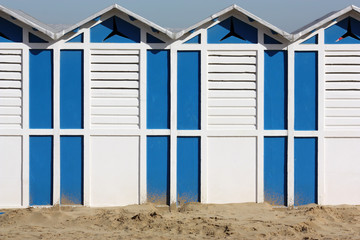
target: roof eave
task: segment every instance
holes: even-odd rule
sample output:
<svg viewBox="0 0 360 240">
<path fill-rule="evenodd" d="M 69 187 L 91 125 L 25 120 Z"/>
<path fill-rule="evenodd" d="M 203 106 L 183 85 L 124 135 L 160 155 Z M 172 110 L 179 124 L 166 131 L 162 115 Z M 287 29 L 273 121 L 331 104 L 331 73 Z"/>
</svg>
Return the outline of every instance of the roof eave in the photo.
<svg viewBox="0 0 360 240">
<path fill-rule="evenodd" d="M 160 32 L 164 33 L 165 34 L 172 39 L 174 39 L 174 33 L 138 15 L 116 4 L 113 5 L 108 7 L 92 15 L 76 24 L 75 24 L 68 28 L 59 32 L 55 33 L 55 40 L 59 39 L 68 33 L 78 28 L 104 14 L 114 9 L 116 9 L 130 16 L 147 25 L 155 29 Z"/>
<path fill-rule="evenodd" d="M 236 10 L 241 13 L 249 17 L 263 25 L 273 31 L 279 34 L 285 38 L 286 39 L 290 41 L 292 36 L 288 33 L 278 28 L 262 19 L 251 13 L 234 4 L 224 9 L 217 13 L 216 13 L 194 25 L 179 32 L 175 34 L 175 38 L 178 39 L 187 33 L 219 17 L 224 15 L 233 10 Z"/>
<path fill-rule="evenodd" d="M 4 13 L 9 15 L 18 20 L 24 24 L 29 26 L 35 29 L 53 39 L 55 38 L 55 33 L 50 30 L 43 27 L 24 17 L 9 9 L 1 5 L 0 6 L 0 11 L 4 12 Z"/>
<path fill-rule="evenodd" d="M 327 23 L 349 12 L 354 10 L 355 11 L 360 13 L 360 8 L 357 7 L 353 5 L 351 5 L 339 11 L 338 11 L 326 18 L 314 24 L 302 31 L 292 35 L 293 39 L 291 40 L 294 42 L 296 41 L 305 35 L 306 35 L 320 28 Z"/>
</svg>

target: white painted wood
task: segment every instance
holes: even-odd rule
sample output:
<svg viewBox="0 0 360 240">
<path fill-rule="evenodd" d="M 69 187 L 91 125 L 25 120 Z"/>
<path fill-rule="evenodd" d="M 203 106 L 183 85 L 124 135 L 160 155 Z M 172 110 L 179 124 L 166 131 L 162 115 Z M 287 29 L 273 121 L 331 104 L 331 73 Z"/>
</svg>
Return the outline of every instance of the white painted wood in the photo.
<svg viewBox="0 0 360 240">
<path fill-rule="evenodd" d="M 22 204 L 22 140 L 21 136 L 0 136 L 0 207 L 20 207 Z"/>
<path fill-rule="evenodd" d="M 140 76 L 139 67 L 140 65 L 139 50 L 97 50 L 95 49 L 91 51 L 92 56 L 91 71 L 91 126 L 95 129 L 107 129 L 114 128 L 123 129 L 127 127 L 130 129 L 139 128 L 140 121 L 139 116 L 139 109 L 140 105 L 139 98 L 139 83 Z"/>
<path fill-rule="evenodd" d="M 231 203 L 256 202 L 256 137 L 212 137 L 208 139 L 208 203 Z"/>
<path fill-rule="evenodd" d="M 360 165 L 358 160 L 360 155 L 360 150 L 359 146 L 360 142 L 360 138 L 325 138 L 325 187 L 324 204 L 328 205 L 347 204 L 360 204 L 360 193 L 359 189 L 360 181 Z"/>
<path fill-rule="evenodd" d="M 91 196 L 90 201 L 90 206 L 121 206 L 138 203 L 139 187 L 139 179 L 138 175 L 139 171 L 139 137 L 127 137 L 91 136 L 91 181 L 90 192 Z"/>
<path fill-rule="evenodd" d="M 256 92 L 257 88 L 256 77 L 257 68 L 256 55 L 256 51 L 208 51 L 208 56 L 209 60 L 207 68 L 208 74 L 208 110 L 208 129 L 252 129 L 256 128 L 257 123 L 256 116 L 256 98 L 257 100 Z M 231 110 L 236 109 L 235 112 Z"/>
</svg>

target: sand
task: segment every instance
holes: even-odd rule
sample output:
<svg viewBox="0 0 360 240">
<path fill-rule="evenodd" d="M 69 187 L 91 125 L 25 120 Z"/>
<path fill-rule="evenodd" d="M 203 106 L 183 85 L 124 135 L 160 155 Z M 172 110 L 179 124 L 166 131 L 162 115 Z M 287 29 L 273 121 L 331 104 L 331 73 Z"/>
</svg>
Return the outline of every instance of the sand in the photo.
<svg viewBox="0 0 360 240">
<path fill-rule="evenodd" d="M 168 207 L 157 207 L 151 204 L 140 205 L 115 208 L 60 207 L 44 208 L 12 209 L 0 210 L 5 213 L 0 216 L 0 239 L 360 239 L 360 206 L 340 206 L 332 207 L 312 205 L 290 209 L 291 208 L 277 208 L 267 204 L 258 204 L 232 204 L 218 205 L 188 204 L 170 212 Z"/>
</svg>

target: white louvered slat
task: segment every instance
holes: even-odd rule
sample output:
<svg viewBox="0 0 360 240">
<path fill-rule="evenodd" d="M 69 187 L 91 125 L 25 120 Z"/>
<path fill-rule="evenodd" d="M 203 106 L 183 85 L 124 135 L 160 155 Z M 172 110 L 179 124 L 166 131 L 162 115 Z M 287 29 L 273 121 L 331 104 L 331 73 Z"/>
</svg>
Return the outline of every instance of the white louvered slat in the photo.
<svg viewBox="0 0 360 240">
<path fill-rule="evenodd" d="M 91 127 L 94 129 L 139 129 L 139 50 L 98 50 L 92 50 L 91 55 Z"/>
<path fill-rule="evenodd" d="M 20 129 L 22 122 L 22 56 L 22 50 L 12 50 L 0 49 L 0 129 Z"/>
<path fill-rule="evenodd" d="M 326 65 L 325 68 L 326 74 L 325 81 L 325 87 L 326 91 L 325 96 L 325 127 L 329 129 L 345 130 L 356 129 L 360 129 L 360 51 L 327 51 L 325 61 Z"/>
<path fill-rule="evenodd" d="M 255 51 L 208 51 L 208 121 L 209 129 L 235 129 L 252 130 L 256 129 L 256 96 L 257 86 L 256 82 L 257 60 Z"/>
</svg>

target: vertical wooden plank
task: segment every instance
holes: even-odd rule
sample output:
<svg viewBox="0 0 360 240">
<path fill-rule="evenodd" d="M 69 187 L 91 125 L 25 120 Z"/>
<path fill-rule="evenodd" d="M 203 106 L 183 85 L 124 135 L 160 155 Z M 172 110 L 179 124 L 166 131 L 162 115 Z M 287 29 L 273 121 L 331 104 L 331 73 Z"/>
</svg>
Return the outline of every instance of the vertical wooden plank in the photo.
<svg viewBox="0 0 360 240">
<path fill-rule="evenodd" d="M 264 140 L 264 187 L 265 201 L 275 205 L 287 205 L 287 144 L 286 137 L 265 137 Z"/>
<path fill-rule="evenodd" d="M 53 136 L 30 136 L 30 205 L 52 205 L 53 199 L 52 193 L 53 189 L 53 149 Z"/>
<path fill-rule="evenodd" d="M 317 203 L 317 138 L 295 138 L 295 149 L 294 153 L 295 169 L 295 179 L 294 183 L 295 187 L 295 205 L 303 205 L 313 203 Z"/>
<path fill-rule="evenodd" d="M 169 95 L 170 87 L 170 70 L 169 51 L 165 50 L 148 50 L 147 53 L 147 129 L 170 129 L 170 93 Z"/>
<path fill-rule="evenodd" d="M 52 50 L 35 50 L 31 49 L 30 52 L 30 90 L 30 102 L 29 100 L 30 108 L 30 128 L 53 128 L 53 61 L 52 57 L 53 55 Z"/>
<path fill-rule="evenodd" d="M 264 70 L 265 68 L 264 89 L 264 130 L 283 130 L 287 129 L 287 95 L 286 97 L 287 89 L 287 55 L 285 51 L 272 50 L 270 51 L 265 51 L 265 63 Z"/>
<path fill-rule="evenodd" d="M 60 204 L 65 205 L 83 204 L 83 136 L 61 136 L 60 141 L 60 154 L 61 158 L 60 163 L 61 163 L 60 170 L 61 174 L 60 193 L 61 198 L 60 200 Z"/>
<path fill-rule="evenodd" d="M 60 129 L 83 129 L 83 50 L 61 50 L 60 55 L 60 122 Z"/>
<path fill-rule="evenodd" d="M 177 204 L 183 204 L 189 202 L 196 202 L 200 201 L 200 137 L 178 137 L 177 142 Z"/>
<path fill-rule="evenodd" d="M 318 65 L 318 56 L 317 52 L 295 52 L 295 130 L 318 130 L 318 105 Z"/>
<path fill-rule="evenodd" d="M 179 51 L 178 56 L 177 93 L 178 98 L 177 101 L 177 129 L 182 130 L 196 130 L 200 129 L 200 51 Z"/>
<path fill-rule="evenodd" d="M 147 198 L 149 202 L 153 202 L 159 204 L 169 204 L 170 190 L 170 154 L 169 150 L 170 144 L 170 140 L 168 136 L 148 136 L 147 139 Z"/>
</svg>

